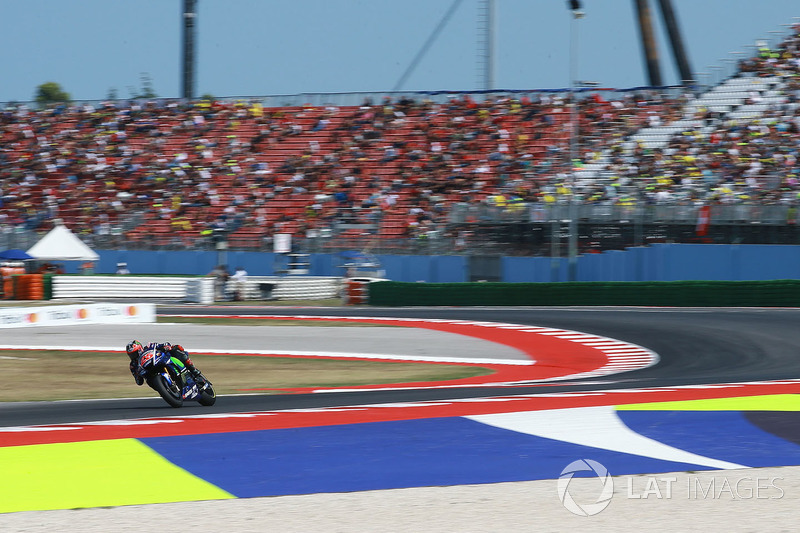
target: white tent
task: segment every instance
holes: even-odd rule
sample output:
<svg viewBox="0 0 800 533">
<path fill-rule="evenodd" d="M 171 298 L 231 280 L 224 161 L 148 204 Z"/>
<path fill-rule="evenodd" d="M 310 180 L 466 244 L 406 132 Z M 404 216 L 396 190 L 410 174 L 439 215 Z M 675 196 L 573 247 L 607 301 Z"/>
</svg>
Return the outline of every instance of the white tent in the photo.
<svg viewBox="0 0 800 533">
<path fill-rule="evenodd" d="M 52 230 L 26 252 L 36 259 L 48 261 L 66 261 L 70 260 L 81 261 L 99 261 L 99 255 L 90 248 L 71 232 L 66 226 L 61 225 L 57 225 Z"/>
</svg>

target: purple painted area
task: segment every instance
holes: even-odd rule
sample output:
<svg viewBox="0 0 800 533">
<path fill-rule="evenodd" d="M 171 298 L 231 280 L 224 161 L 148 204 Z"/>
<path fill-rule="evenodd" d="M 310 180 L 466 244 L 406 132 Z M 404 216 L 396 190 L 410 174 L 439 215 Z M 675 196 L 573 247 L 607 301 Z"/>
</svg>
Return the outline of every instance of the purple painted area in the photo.
<svg viewBox="0 0 800 533">
<path fill-rule="evenodd" d="M 786 440 L 794 443 L 800 445 L 800 412 L 796 411 L 748 411 L 743 413 L 746 419 L 751 423 L 765 431 Z"/>
<path fill-rule="evenodd" d="M 621 410 L 616 413 L 630 429 L 645 436 L 672 446 L 697 454 L 751 467 L 758 467 L 800 465 L 800 446 L 761 429 L 748 421 L 742 413 L 737 411 L 633 411 Z"/>
<path fill-rule="evenodd" d="M 425 486 L 439 486 L 547 479 L 557 479 L 566 466 L 577 459 L 588 458 L 600 462 L 614 475 L 707 469 L 702 466 L 663 461 L 566 443 L 501 429 L 463 418 L 453 417 L 394 422 L 383 422 L 304 428 L 141 439 L 149 446 L 175 464 L 239 497 L 358 491 Z M 553 496 L 557 498 L 556 485 L 553 481 Z"/>
</svg>

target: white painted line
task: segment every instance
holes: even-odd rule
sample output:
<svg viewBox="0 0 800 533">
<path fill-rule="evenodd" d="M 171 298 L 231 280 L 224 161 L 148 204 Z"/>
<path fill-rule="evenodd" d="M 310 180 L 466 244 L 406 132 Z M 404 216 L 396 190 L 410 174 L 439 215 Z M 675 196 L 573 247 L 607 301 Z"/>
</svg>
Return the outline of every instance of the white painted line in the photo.
<svg viewBox="0 0 800 533">
<path fill-rule="evenodd" d="M 718 469 L 730 469 L 745 468 L 745 466 L 699 455 L 670 446 L 635 432 L 626 426 L 618 416 L 614 406 L 576 408 L 467 416 L 466 418 L 492 426 L 522 433 L 570 443 L 662 460 L 700 465 Z"/>
<path fill-rule="evenodd" d="M 610 348 L 602 347 L 598 348 L 601 352 L 612 354 L 617 353 L 621 354 L 631 352 L 648 352 L 650 351 L 640 347 L 619 348 L 615 347 Z"/>
<path fill-rule="evenodd" d="M 591 341 L 587 342 L 580 342 L 580 344 L 593 347 L 602 347 L 623 346 L 631 346 L 632 344 L 627 342 L 619 341 Z"/>
<path fill-rule="evenodd" d="M 35 432 L 64 431 L 77 430 L 81 429 L 81 426 L 74 425 L 70 426 L 22 426 L 4 427 L 0 427 L 0 433 Z"/>
</svg>

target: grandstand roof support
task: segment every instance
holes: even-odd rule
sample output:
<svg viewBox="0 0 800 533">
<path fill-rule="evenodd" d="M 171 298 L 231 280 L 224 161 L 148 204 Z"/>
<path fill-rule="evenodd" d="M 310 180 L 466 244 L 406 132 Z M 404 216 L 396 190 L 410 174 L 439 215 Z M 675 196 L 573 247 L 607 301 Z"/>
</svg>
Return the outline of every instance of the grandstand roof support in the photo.
<svg viewBox="0 0 800 533">
<path fill-rule="evenodd" d="M 494 89 L 495 85 L 495 27 L 496 23 L 495 10 L 495 0 L 481 0 L 479 7 L 479 14 L 478 18 L 479 22 L 479 88 L 487 91 Z"/>
<path fill-rule="evenodd" d="M 577 186 L 576 165 L 578 138 L 579 133 L 578 128 L 579 123 L 577 114 L 579 110 L 575 91 L 578 74 L 578 21 L 586 16 L 579 0 L 571 0 L 569 3 L 571 12 L 569 56 L 570 70 L 570 112 L 568 164 L 570 179 L 569 219 L 568 254 L 568 281 L 577 281 L 578 230 L 579 231 L 577 203 Z"/>
<path fill-rule="evenodd" d="M 183 61 L 182 70 L 182 98 L 187 99 L 193 99 L 195 91 L 195 32 L 196 34 L 195 20 L 197 15 L 196 8 L 197 0 L 183 0 L 183 9 L 182 16 L 183 20 L 182 43 L 182 57 Z"/>
<path fill-rule="evenodd" d="M 644 48 L 649 85 L 654 86 L 662 86 L 663 84 L 661 75 L 657 48 L 652 23 L 652 17 L 650 7 L 648 0 L 634 0 L 634 4 L 636 8 L 642 44 Z"/>
<path fill-rule="evenodd" d="M 671 0 L 659 0 L 660 9 L 669 37 L 674 59 L 680 75 L 682 85 L 692 85 L 695 81 L 694 76 L 691 70 L 684 47 L 680 31 Z"/>
<path fill-rule="evenodd" d="M 409 66 L 401 76 L 392 91 L 400 91 L 407 79 L 416 68 L 418 64 L 438 37 L 460 5 L 463 0 L 454 0 L 450 7 L 437 25 L 420 50 L 414 58 Z"/>
</svg>

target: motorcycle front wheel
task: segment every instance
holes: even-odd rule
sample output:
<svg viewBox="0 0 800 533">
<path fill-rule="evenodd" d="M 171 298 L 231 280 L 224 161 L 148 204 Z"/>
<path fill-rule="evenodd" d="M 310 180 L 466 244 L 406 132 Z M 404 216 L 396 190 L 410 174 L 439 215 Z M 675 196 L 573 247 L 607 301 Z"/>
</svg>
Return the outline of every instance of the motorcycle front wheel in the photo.
<svg viewBox="0 0 800 533">
<path fill-rule="evenodd" d="M 159 393 L 160 396 L 171 406 L 175 408 L 181 407 L 183 404 L 183 400 L 180 387 L 173 381 L 170 385 L 167 381 L 163 374 L 158 373 L 151 377 L 149 381 L 150 386 Z"/>
</svg>

